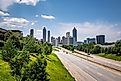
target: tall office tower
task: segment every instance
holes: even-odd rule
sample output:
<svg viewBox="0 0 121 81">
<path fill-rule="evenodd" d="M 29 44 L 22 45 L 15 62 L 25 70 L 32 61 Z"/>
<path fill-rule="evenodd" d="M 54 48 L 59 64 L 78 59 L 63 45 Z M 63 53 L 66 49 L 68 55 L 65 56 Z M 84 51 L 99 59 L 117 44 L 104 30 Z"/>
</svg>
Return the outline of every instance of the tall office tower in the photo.
<svg viewBox="0 0 121 81">
<path fill-rule="evenodd" d="M 43 42 L 46 42 L 46 28 L 44 26 L 43 31 Z"/>
<path fill-rule="evenodd" d="M 73 45 L 76 46 L 77 44 L 76 45 L 77 41 L 77 31 L 75 27 L 74 28 L 72 32 L 73 36 Z"/>
<path fill-rule="evenodd" d="M 104 44 L 105 42 L 105 35 L 97 35 L 96 38 L 96 43 L 99 44 Z"/>
<path fill-rule="evenodd" d="M 69 37 L 70 37 L 70 32 L 67 32 L 66 34 L 66 38 Z"/>
<path fill-rule="evenodd" d="M 58 43 L 61 43 L 61 39 L 59 35 L 58 39 Z"/>
<path fill-rule="evenodd" d="M 62 38 L 62 44 L 65 45 L 66 43 L 66 37 L 64 35 Z"/>
<path fill-rule="evenodd" d="M 34 29 L 30 29 L 30 36 L 34 37 Z"/>
<path fill-rule="evenodd" d="M 77 43 L 77 31 L 75 27 L 74 27 L 73 31 L 72 34 L 73 32 L 73 37 Z"/>
<path fill-rule="evenodd" d="M 52 36 L 51 39 L 51 44 L 55 46 L 55 37 Z"/>
<path fill-rule="evenodd" d="M 66 33 L 67 45 L 71 44 L 70 43 L 70 32 L 68 32 Z"/>
<path fill-rule="evenodd" d="M 50 31 L 48 31 L 48 43 L 50 43 Z"/>
</svg>

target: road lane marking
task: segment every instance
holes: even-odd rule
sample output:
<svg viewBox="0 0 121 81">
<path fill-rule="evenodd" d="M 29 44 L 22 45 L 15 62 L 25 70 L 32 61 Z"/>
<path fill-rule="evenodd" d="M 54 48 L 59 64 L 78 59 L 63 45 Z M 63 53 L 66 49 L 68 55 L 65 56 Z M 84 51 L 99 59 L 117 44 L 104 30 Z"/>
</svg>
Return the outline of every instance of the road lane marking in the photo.
<svg viewBox="0 0 121 81">
<path fill-rule="evenodd" d="M 68 71 L 70 69 L 71 72 L 74 71 L 72 74 L 73 74 L 73 76 L 78 76 L 76 77 L 78 79 L 78 81 L 80 81 L 81 80 L 81 81 L 90 81 L 91 80 L 91 81 L 98 81 L 93 77 L 81 69 L 82 69 L 77 66 L 77 65 L 75 65 L 74 63 L 70 62 L 70 60 L 62 58 L 63 56 L 58 55 L 63 64 L 66 66 L 66 68 L 68 68 Z M 73 67 L 73 69 L 70 69 L 71 68 Z M 83 78 L 80 78 L 80 77 L 83 77 Z M 72 70 L 75 69 L 75 70 Z M 76 71 L 75 71 L 76 70 Z M 75 75 L 74 74 L 75 74 Z M 85 75 L 85 76 L 84 76 Z M 87 77 L 88 77 L 88 78 Z M 81 79 L 82 79 L 82 80 Z"/>
</svg>

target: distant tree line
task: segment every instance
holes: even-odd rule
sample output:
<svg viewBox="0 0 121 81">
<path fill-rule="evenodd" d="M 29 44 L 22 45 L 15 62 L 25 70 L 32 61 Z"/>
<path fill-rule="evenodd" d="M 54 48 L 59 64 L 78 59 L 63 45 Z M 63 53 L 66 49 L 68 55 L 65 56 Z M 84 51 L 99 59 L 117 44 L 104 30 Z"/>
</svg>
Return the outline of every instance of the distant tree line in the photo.
<svg viewBox="0 0 121 81">
<path fill-rule="evenodd" d="M 85 44 L 77 46 L 77 48 L 75 49 L 86 52 L 87 53 L 96 54 L 100 53 L 111 54 L 115 54 L 119 56 L 121 56 L 121 40 L 117 41 L 115 44 L 115 46 L 111 47 L 101 47 L 98 45 L 92 43 L 88 44 Z"/>
<path fill-rule="evenodd" d="M 72 45 L 63 45 L 62 47 L 69 50 L 73 52 L 75 47 Z"/>
<path fill-rule="evenodd" d="M 18 37 L 12 32 L 10 31 L 5 34 L 4 43 L 4 47 L 2 47 L 2 55 L 1 55 L 3 60 L 7 62 L 8 62 L 9 65 L 11 69 L 11 75 L 14 76 L 15 80 L 18 81 L 49 81 L 48 74 L 46 71 L 47 61 L 46 62 L 47 58 L 46 60 L 47 55 L 51 54 L 52 50 L 52 45 L 48 43 L 42 43 L 38 41 L 36 41 L 36 39 L 30 36 L 24 37 Z M 36 56 L 36 61 L 34 61 L 30 60 L 30 55 L 34 53 L 35 55 L 33 56 Z"/>
<path fill-rule="evenodd" d="M 97 54 L 101 53 L 110 54 L 116 54 L 117 56 L 121 56 L 121 40 L 118 40 L 113 47 L 102 47 L 94 43 L 87 44 L 79 45 L 75 47 L 72 45 L 63 45 L 62 47 L 72 51 L 74 51 L 74 49 L 76 49 L 80 51 L 81 51 L 92 54 Z"/>
</svg>

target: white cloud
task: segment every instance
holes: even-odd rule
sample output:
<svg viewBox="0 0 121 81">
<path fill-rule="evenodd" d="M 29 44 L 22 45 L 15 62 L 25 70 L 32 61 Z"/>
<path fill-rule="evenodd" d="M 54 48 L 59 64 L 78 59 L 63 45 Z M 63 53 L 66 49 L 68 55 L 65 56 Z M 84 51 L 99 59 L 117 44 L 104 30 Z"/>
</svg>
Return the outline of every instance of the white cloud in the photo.
<svg viewBox="0 0 121 81">
<path fill-rule="evenodd" d="M 35 15 L 35 17 L 39 17 L 39 15 Z"/>
<path fill-rule="evenodd" d="M 45 0 L 0 0 L 0 10 L 7 11 L 9 6 L 10 6 L 16 3 L 20 4 L 24 4 L 29 5 L 36 6 L 36 4 L 40 1 L 47 1 Z"/>
<path fill-rule="evenodd" d="M 56 18 L 54 16 L 48 15 L 41 15 L 42 18 L 48 20 L 54 20 Z"/>
<path fill-rule="evenodd" d="M 7 13 L 6 13 L 2 11 L 0 11 L 0 16 L 9 16 L 11 14 Z"/>
<path fill-rule="evenodd" d="M 17 18 L 11 17 L 13 18 L 8 17 L 4 17 L 1 22 L 0 25 L 0 26 L 5 27 L 25 27 L 29 25 L 29 21 L 23 18 Z"/>
<path fill-rule="evenodd" d="M 75 26 L 77 28 L 78 34 L 78 40 L 82 40 L 81 41 L 87 38 L 88 37 L 95 37 L 97 35 L 102 34 L 106 35 L 106 41 L 111 41 L 109 42 L 114 41 L 121 39 L 121 32 L 120 34 L 121 30 L 121 24 L 117 24 L 117 25 L 109 23 L 95 22 L 96 23 L 88 22 L 85 22 L 81 23 L 60 23 L 59 26 L 59 30 L 64 32 L 59 34 L 63 34 L 63 35 L 68 31 L 72 33 L 72 30 Z"/>
<path fill-rule="evenodd" d="M 36 6 L 36 4 L 41 0 L 17 0 L 17 3 L 22 4 L 30 5 L 35 6 Z"/>
<path fill-rule="evenodd" d="M 9 6 L 13 5 L 15 2 L 15 0 L 0 0 L 0 10 L 7 11 Z"/>
<path fill-rule="evenodd" d="M 38 21 L 31 21 L 31 24 L 32 26 L 36 24 Z"/>
<path fill-rule="evenodd" d="M 34 25 L 36 23 L 32 22 L 31 25 Z"/>
</svg>

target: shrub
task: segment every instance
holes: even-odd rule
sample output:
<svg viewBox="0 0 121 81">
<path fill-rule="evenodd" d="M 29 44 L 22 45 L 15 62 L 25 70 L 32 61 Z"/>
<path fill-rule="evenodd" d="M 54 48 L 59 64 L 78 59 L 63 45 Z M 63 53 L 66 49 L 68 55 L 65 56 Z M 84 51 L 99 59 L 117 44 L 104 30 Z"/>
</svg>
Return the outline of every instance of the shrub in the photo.
<svg viewBox="0 0 121 81">
<path fill-rule="evenodd" d="M 10 62 L 11 59 L 16 55 L 17 55 L 17 50 L 15 49 L 15 45 L 14 47 L 11 41 L 13 40 L 9 39 L 8 38 L 7 43 L 6 41 L 4 48 L 3 46 L 2 55 L 2 59 L 5 61 Z"/>
<path fill-rule="evenodd" d="M 38 57 L 40 58 L 36 58 L 38 59 L 32 63 L 25 68 L 22 78 L 22 81 L 49 81 L 48 74 L 46 71 L 47 62 L 46 61 L 44 58 L 45 57 Z"/>
</svg>

